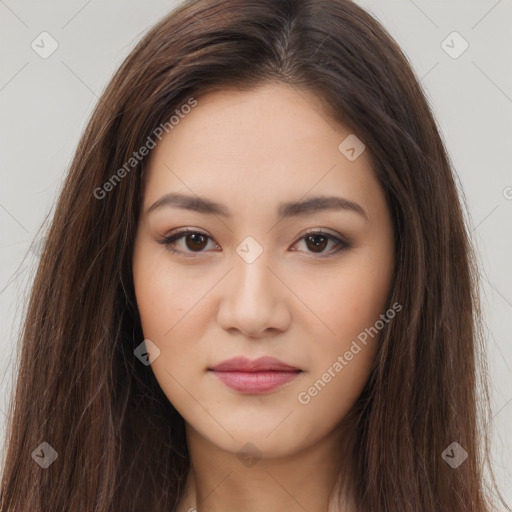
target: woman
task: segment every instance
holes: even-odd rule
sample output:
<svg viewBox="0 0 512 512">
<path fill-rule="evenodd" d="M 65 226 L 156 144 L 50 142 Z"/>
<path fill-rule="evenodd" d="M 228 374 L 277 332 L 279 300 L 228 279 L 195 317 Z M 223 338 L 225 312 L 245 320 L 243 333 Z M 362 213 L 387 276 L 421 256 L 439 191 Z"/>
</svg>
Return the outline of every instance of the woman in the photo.
<svg viewBox="0 0 512 512">
<path fill-rule="evenodd" d="M 450 164 L 430 108 L 404 54 L 379 23 L 357 5 L 346 0 L 201 0 L 184 3 L 155 26 L 126 59 L 103 95 L 82 138 L 61 193 L 34 284 L 24 326 L 20 370 L 11 416 L 2 488 L 2 511 L 133 511 L 294 510 L 354 512 L 421 511 L 481 512 L 493 510 L 482 476 L 489 440 L 477 435 L 489 412 L 479 320 L 477 275 Z"/>
</svg>

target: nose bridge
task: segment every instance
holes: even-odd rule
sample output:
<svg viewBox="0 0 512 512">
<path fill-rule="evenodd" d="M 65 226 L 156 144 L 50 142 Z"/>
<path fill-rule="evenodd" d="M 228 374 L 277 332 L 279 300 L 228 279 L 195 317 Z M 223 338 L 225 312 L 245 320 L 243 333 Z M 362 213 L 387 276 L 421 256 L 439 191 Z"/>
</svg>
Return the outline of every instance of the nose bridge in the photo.
<svg viewBox="0 0 512 512">
<path fill-rule="evenodd" d="M 240 243 L 236 249 L 236 256 L 234 259 L 235 272 L 233 278 L 235 282 L 235 294 L 238 300 L 242 300 L 251 302 L 251 300 L 268 300 L 270 297 L 263 297 L 262 294 L 272 293 L 273 287 L 271 280 L 275 278 L 269 270 L 270 263 L 270 252 L 264 248 L 263 244 L 259 242 L 252 236 L 248 236 Z"/>
<path fill-rule="evenodd" d="M 269 328 L 282 329 L 287 315 L 283 315 L 283 309 L 279 305 L 279 301 L 283 299 L 279 281 L 268 268 L 272 266 L 270 251 L 266 251 L 263 246 L 250 236 L 246 238 L 237 246 L 233 261 L 234 268 L 228 281 L 219 313 L 219 321 L 225 329 L 235 328 L 250 336 L 258 336 Z"/>
</svg>

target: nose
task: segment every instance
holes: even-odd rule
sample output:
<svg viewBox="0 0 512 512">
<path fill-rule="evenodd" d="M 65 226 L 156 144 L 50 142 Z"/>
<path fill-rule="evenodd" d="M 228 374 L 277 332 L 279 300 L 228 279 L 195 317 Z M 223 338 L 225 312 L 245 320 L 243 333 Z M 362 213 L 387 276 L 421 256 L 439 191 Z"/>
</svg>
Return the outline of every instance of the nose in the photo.
<svg viewBox="0 0 512 512">
<path fill-rule="evenodd" d="M 218 313 L 219 324 L 226 330 L 234 333 L 237 331 L 250 338 L 262 338 L 273 335 L 287 329 L 291 317 L 287 302 L 291 292 L 279 278 L 276 271 L 271 269 L 265 251 L 254 261 L 249 263 L 237 255 L 234 259 L 234 269 L 230 272 L 225 281 Z"/>
</svg>

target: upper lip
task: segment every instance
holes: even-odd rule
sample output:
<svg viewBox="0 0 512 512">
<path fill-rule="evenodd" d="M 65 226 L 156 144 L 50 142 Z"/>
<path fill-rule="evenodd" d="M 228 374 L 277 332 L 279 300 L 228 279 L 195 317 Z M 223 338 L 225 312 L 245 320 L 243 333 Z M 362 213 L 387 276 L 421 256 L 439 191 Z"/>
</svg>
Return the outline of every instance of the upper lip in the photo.
<svg viewBox="0 0 512 512">
<path fill-rule="evenodd" d="M 208 370 L 221 371 L 257 372 L 260 371 L 301 371 L 297 368 L 272 357 L 266 356 L 253 360 L 241 356 L 232 358 L 210 368 Z"/>
</svg>

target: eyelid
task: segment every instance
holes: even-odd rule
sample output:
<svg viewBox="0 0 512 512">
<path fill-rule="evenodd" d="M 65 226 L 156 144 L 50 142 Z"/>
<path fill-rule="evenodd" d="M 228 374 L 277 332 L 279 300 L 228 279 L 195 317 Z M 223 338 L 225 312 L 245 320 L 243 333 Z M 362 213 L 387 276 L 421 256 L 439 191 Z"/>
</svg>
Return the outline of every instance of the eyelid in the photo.
<svg viewBox="0 0 512 512">
<path fill-rule="evenodd" d="M 312 234 L 316 234 L 326 236 L 330 240 L 336 242 L 336 246 L 328 252 L 322 253 L 317 253 L 317 256 L 314 252 L 309 252 L 307 257 L 315 259 L 323 258 L 327 258 L 335 256 L 340 252 L 344 250 L 352 248 L 353 244 L 344 236 L 338 233 L 334 234 L 328 230 L 323 228 L 309 228 L 299 236 L 297 240 L 293 245 L 300 241 L 304 240 L 305 237 Z"/>
<path fill-rule="evenodd" d="M 212 237 L 206 233 L 199 229 L 186 227 L 188 228 L 179 228 L 170 232 L 161 240 L 157 242 L 162 244 L 166 250 L 176 254 L 182 255 L 186 257 L 196 257 L 206 251 L 198 251 L 197 253 L 191 252 L 186 252 L 172 248 L 172 243 L 176 242 L 188 234 L 198 234 L 203 236 L 211 240 L 216 243 Z"/>
<path fill-rule="evenodd" d="M 308 253 L 313 259 L 323 258 L 327 258 L 335 255 L 341 251 L 352 247 L 352 243 L 343 236 L 337 233 L 333 234 L 323 228 L 309 228 L 301 234 L 293 244 L 294 245 L 299 242 L 304 240 L 307 236 L 312 234 L 321 235 L 336 243 L 336 247 L 325 253 Z M 189 234 L 200 234 L 218 245 L 216 241 L 211 236 L 199 229 L 186 227 L 188 228 L 179 228 L 166 235 L 163 239 L 157 242 L 162 245 L 171 252 L 182 255 L 186 257 L 196 257 L 208 251 L 189 252 L 173 249 L 172 244 Z M 302 251 L 293 250 L 299 252 L 304 252 Z"/>
</svg>

